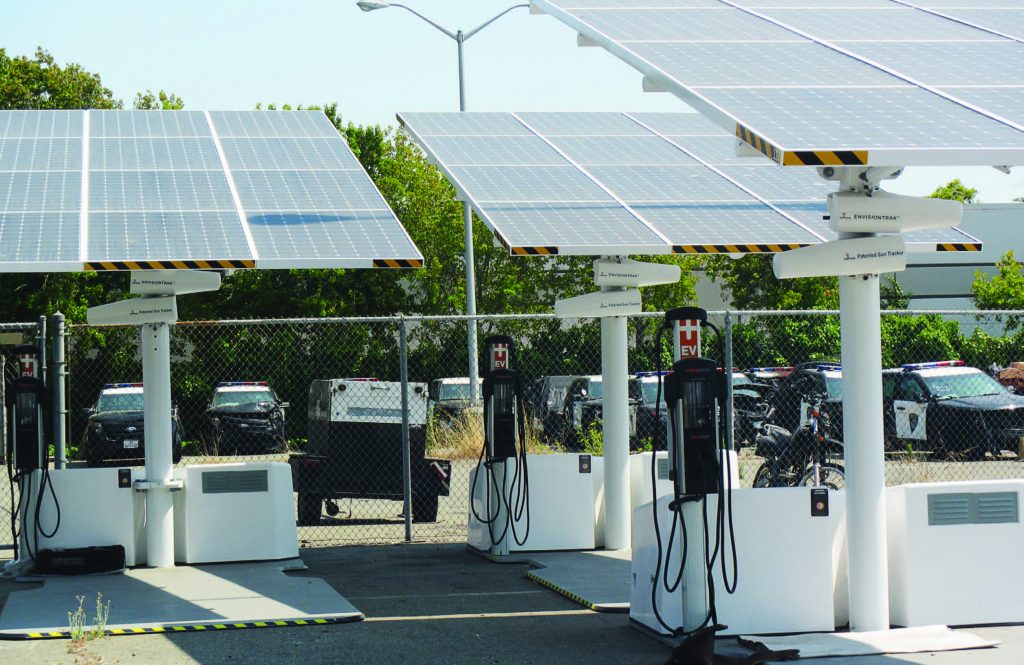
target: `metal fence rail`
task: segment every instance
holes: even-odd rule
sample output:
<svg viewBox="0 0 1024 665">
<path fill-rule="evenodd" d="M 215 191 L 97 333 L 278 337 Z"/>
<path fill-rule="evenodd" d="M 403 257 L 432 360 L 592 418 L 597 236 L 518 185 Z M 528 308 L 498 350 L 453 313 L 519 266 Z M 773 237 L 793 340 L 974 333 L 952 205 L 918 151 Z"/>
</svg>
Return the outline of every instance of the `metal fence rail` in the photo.
<svg viewBox="0 0 1024 665">
<path fill-rule="evenodd" d="M 178 323 L 172 331 L 172 386 L 182 447 L 181 465 L 256 459 L 306 459 L 319 476 L 297 507 L 303 544 L 389 543 L 406 540 L 457 541 L 465 539 L 469 472 L 479 456 L 483 438 L 480 406 L 468 399 L 466 317 L 412 317 L 206 321 Z M 900 311 L 882 315 L 885 372 L 887 480 L 890 484 L 925 481 L 1024 477 L 1024 465 L 1016 462 L 1024 426 L 1024 409 L 1010 411 L 1013 396 L 1001 395 L 987 368 L 1024 359 L 1024 312 Z M 517 341 L 520 370 L 530 398 L 529 448 L 534 454 L 562 450 L 602 451 L 601 423 L 581 397 L 589 377 L 600 375 L 600 326 L 597 320 L 563 320 L 550 315 L 477 316 L 481 337 L 504 333 Z M 809 394 L 819 394 L 841 437 L 841 369 L 826 363 L 839 361 L 839 313 L 830 311 L 728 312 L 709 313 L 723 334 L 705 336 L 704 353 L 723 361 L 728 351 L 736 368 L 796 366 L 798 371 L 772 389 L 755 387 L 774 404 L 776 421 L 796 428 L 804 416 Z M 84 461 L 94 432 L 87 414 L 106 384 L 142 381 L 136 329 L 68 325 L 66 344 L 69 458 Z M 629 372 L 652 371 L 671 363 L 667 335 L 658 347 L 659 313 L 629 317 Z M 750 486 L 762 461 L 755 444 L 748 388 L 736 377 L 734 408 L 743 482 Z M 266 382 L 275 395 L 248 405 L 238 392 L 216 390 L 224 382 Z M 657 437 L 636 422 L 631 446 L 636 450 L 650 447 Z M 963 359 L 964 368 L 902 369 L 904 364 Z M 379 379 L 376 389 L 326 381 L 358 377 Z M 437 469 L 449 470 L 447 489 L 437 482 Z M 638 403 L 645 398 L 641 384 L 631 387 Z M 408 448 L 403 443 L 403 418 L 408 420 Z M 272 398 L 289 405 L 281 410 Z"/>
</svg>

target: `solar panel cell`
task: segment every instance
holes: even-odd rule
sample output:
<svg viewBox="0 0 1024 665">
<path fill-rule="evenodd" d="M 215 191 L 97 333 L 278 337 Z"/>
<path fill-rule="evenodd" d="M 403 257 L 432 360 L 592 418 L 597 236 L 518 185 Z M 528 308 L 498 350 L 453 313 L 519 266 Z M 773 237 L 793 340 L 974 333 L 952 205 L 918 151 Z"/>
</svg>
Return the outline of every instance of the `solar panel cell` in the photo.
<svg viewBox="0 0 1024 665">
<path fill-rule="evenodd" d="M 213 138 L 163 138 L 93 138 L 90 142 L 90 169 L 97 170 L 220 170 L 220 164 Z"/>
<path fill-rule="evenodd" d="M 619 113 L 597 112 L 585 113 L 528 112 L 516 114 L 531 130 L 548 137 L 565 136 L 646 136 L 649 132 Z"/>
<path fill-rule="evenodd" d="M 920 82 L 930 86 L 953 86 L 966 83 L 973 85 L 1016 85 L 1020 83 L 1021 73 L 1024 69 L 1024 44 L 1005 40 L 981 42 L 876 42 L 842 43 L 861 55 L 884 66 L 895 68 Z"/>
<path fill-rule="evenodd" d="M 92 110 L 90 114 L 90 136 L 103 138 L 108 137 L 201 137 L 210 136 L 208 125 L 202 112 L 194 111 L 114 111 Z"/>
<path fill-rule="evenodd" d="M 387 210 L 387 206 L 380 194 L 370 185 L 363 172 L 340 170 L 336 171 L 237 171 L 233 174 L 243 207 L 252 214 L 267 211 L 364 210 L 368 209 Z"/>
<path fill-rule="evenodd" d="M 427 139 L 438 158 L 446 164 L 457 165 L 512 165 L 521 164 L 563 166 L 567 164 L 567 159 L 538 136 L 506 136 L 497 141 L 494 137 L 480 136 L 432 136 Z"/>
<path fill-rule="evenodd" d="M 303 137 L 310 138 L 321 137 L 336 138 L 338 134 L 335 128 L 321 111 L 268 111 L 240 112 L 214 111 L 209 113 L 219 137 L 258 137 L 262 138 L 283 137 Z"/>
<path fill-rule="evenodd" d="M 818 38 L 830 41 L 847 41 L 851 40 L 868 41 L 938 41 L 969 40 L 973 41 L 997 39 L 996 36 L 954 22 L 893 3 L 889 8 L 827 8 L 773 9 L 765 14 L 787 25 L 809 33 Z"/>
<path fill-rule="evenodd" d="M 78 260 L 78 212 L 59 213 L 60 212 L 0 212 L 0 264 L 10 270 L 12 264 L 28 262 L 39 264 L 42 269 L 55 262 L 74 262 Z"/>
<path fill-rule="evenodd" d="M 721 5 L 715 8 L 675 9 L 670 8 L 654 10 L 640 8 L 625 10 L 612 9 L 602 10 L 581 9 L 574 12 L 581 18 L 607 37 L 619 42 L 699 42 L 763 40 L 804 41 L 804 38 L 752 15 L 738 12 L 727 6 Z"/>
<path fill-rule="evenodd" d="M 90 259 L 94 261 L 124 261 L 127 256 L 136 261 L 201 258 L 208 259 L 213 257 L 236 258 L 249 256 L 249 250 L 237 216 L 233 210 L 213 211 L 207 210 L 201 212 L 193 211 L 131 212 L 133 213 L 95 211 L 90 215 L 89 240 Z"/>
<path fill-rule="evenodd" d="M 0 212 L 76 212 L 80 209 L 81 189 L 81 172 L 67 171 L 29 172 L 0 172 Z"/>
<path fill-rule="evenodd" d="M 551 139 L 556 147 L 577 163 L 586 166 L 607 164 L 630 165 L 676 165 L 695 164 L 694 160 L 679 149 L 657 136 L 649 136 L 611 137 L 594 136 L 584 137 L 555 137 Z"/>
<path fill-rule="evenodd" d="M 465 189 L 480 201 L 532 201 L 595 202 L 612 203 L 612 198 L 597 185 L 573 166 L 543 166 L 473 167 L 457 166 L 450 169 Z"/>
<path fill-rule="evenodd" d="M 234 205 L 227 181 L 221 171 L 95 171 L 90 173 L 89 187 L 90 193 L 89 212 L 104 211 L 127 211 L 144 212 L 165 211 L 234 210 Z"/>
<path fill-rule="evenodd" d="M 29 138 L 81 137 L 83 133 L 83 117 L 81 112 L 75 111 L 22 111 L 0 110 L 0 139 Z"/>
<path fill-rule="evenodd" d="M 463 121 L 456 121 L 450 113 L 407 113 L 403 115 L 408 121 L 418 127 L 421 136 L 442 135 L 483 136 L 496 136 L 515 135 L 526 136 L 530 135 L 530 131 L 514 118 L 506 113 L 488 112 L 475 112 Z"/>
<path fill-rule="evenodd" d="M 703 166 L 695 164 L 691 166 L 596 166 L 591 169 L 592 174 L 625 201 L 631 204 L 638 201 L 750 201 L 751 197 L 726 179 Z"/>
<path fill-rule="evenodd" d="M 484 206 L 486 215 L 502 237 L 515 246 L 557 246 L 564 253 L 575 253 L 569 248 L 576 247 L 604 248 L 608 252 L 617 253 L 619 249 L 627 253 L 626 247 L 645 247 L 648 253 L 669 253 L 671 248 L 655 233 L 620 206 L 611 204 L 556 202 L 537 202 L 511 205 L 498 203 Z M 583 254 L 594 254 L 592 249 Z"/>
<path fill-rule="evenodd" d="M 40 138 L 38 139 L 12 139 L 0 140 L 0 171 L 81 170 L 81 148 L 82 140 L 78 138 Z"/>
<path fill-rule="evenodd" d="M 819 242 L 818 238 L 759 202 L 749 201 L 719 202 L 704 201 L 693 202 L 634 204 L 633 208 L 661 232 L 679 244 L 802 244 Z"/>
<path fill-rule="evenodd" d="M 341 141 L 336 139 L 318 138 L 222 138 L 221 143 L 225 152 L 229 166 L 233 170 L 302 170 L 319 169 L 334 170 L 341 169 L 362 170 L 359 162 Z"/>
</svg>

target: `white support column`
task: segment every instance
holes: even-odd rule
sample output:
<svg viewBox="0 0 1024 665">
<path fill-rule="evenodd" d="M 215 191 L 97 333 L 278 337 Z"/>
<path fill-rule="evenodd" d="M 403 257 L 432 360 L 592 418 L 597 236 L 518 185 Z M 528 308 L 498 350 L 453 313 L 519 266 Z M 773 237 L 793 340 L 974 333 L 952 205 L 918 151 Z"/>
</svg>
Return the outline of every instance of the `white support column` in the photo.
<svg viewBox="0 0 1024 665">
<path fill-rule="evenodd" d="M 603 432 L 605 487 L 605 547 L 609 550 L 621 550 L 630 548 L 631 534 L 629 467 L 629 432 L 627 334 L 626 317 L 601 317 L 601 340 L 603 383 Z M 622 290 L 614 287 L 606 287 L 602 290 Z"/>
<path fill-rule="evenodd" d="M 141 326 L 141 346 L 143 366 L 146 479 L 149 483 L 160 483 L 162 487 L 150 485 L 146 492 L 146 528 L 147 564 L 151 567 L 173 567 L 175 558 L 174 549 L 174 528 L 172 495 L 166 484 L 172 480 L 172 448 L 169 325 L 165 323 L 152 323 Z"/>
<path fill-rule="evenodd" d="M 877 275 L 840 276 L 841 355 L 844 387 L 843 439 L 845 443 L 849 584 L 850 627 L 854 632 L 888 630 L 889 618 L 882 396 L 879 280 Z"/>
</svg>

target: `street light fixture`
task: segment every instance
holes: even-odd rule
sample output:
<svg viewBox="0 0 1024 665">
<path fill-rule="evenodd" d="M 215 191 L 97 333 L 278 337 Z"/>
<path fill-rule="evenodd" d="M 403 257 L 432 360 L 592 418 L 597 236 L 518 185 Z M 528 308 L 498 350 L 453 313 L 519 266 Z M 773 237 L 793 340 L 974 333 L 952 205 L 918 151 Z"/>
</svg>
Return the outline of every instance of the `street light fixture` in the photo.
<svg viewBox="0 0 1024 665">
<path fill-rule="evenodd" d="M 478 400 L 477 327 L 475 318 L 476 312 L 475 283 L 475 264 L 473 244 L 472 215 L 469 203 L 465 201 L 463 205 L 464 221 L 466 278 L 467 314 L 471 317 L 468 323 L 469 378 L 471 395 L 474 402 Z M 528 3 L 514 4 L 469 31 L 458 30 L 454 32 L 442 26 L 411 8 L 402 4 L 383 1 L 359 0 L 356 5 L 365 12 L 394 7 L 403 9 L 411 13 L 452 39 L 456 41 L 458 50 L 459 100 L 459 111 L 466 111 L 464 73 L 463 44 L 467 40 L 495 21 L 516 8 L 530 7 Z"/>
</svg>

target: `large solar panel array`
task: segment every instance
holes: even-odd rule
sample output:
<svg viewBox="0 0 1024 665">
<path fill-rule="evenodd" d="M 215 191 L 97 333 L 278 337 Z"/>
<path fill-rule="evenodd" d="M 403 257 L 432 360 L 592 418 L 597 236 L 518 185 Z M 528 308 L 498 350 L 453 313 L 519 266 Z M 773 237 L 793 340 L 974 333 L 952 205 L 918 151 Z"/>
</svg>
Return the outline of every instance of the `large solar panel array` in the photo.
<svg viewBox="0 0 1024 665">
<path fill-rule="evenodd" d="M 322 112 L 305 112 L 0 111 L 0 271 L 56 271 L 191 268 L 414 267 L 422 265 L 422 257 L 344 141 Z"/>
<path fill-rule="evenodd" d="M 557 18 L 643 73 L 652 85 L 671 92 L 782 165 L 1024 165 L 1024 0 L 531 0 L 534 7 Z"/>
<path fill-rule="evenodd" d="M 835 238 L 824 220 L 826 195 L 836 187 L 813 172 L 780 169 L 767 160 L 736 157 L 735 138 L 698 114 L 540 113 L 401 113 L 400 122 L 513 254 L 567 255 L 778 252 Z M 956 228 L 907 235 L 911 251 L 977 251 L 981 243 Z"/>
</svg>

